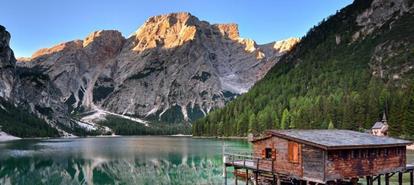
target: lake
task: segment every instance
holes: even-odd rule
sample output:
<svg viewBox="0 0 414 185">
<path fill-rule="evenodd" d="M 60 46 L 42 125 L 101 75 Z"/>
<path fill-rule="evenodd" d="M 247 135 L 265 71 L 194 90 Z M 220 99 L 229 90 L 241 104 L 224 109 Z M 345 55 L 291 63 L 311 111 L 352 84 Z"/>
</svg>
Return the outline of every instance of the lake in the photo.
<svg viewBox="0 0 414 185">
<path fill-rule="evenodd" d="M 141 184 L 223 184 L 222 169 L 222 149 L 223 143 L 233 150 L 241 150 L 248 151 L 250 146 L 246 141 L 238 140 L 196 139 L 189 137 L 169 137 L 137 136 L 135 137 L 106 137 L 59 139 L 29 140 L 19 140 L 0 143 L 0 184 Z"/>
<path fill-rule="evenodd" d="M 248 142 L 241 140 L 195 139 L 187 137 L 134 136 L 136 137 L 98 137 L 88 138 L 54 139 L 20 140 L 0 143 L 0 184 L 110 184 L 137 184 L 141 185 L 164 184 L 168 185 L 183 184 L 223 184 L 222 170 L 222 147 L 224 143 L 228 150 L 249 152 L 250 146 Z M 414 151 L 408 151 L 408 163 L 414 163 Z M 230 178 L 229 183 L 234 182 Z"/>
</svg>

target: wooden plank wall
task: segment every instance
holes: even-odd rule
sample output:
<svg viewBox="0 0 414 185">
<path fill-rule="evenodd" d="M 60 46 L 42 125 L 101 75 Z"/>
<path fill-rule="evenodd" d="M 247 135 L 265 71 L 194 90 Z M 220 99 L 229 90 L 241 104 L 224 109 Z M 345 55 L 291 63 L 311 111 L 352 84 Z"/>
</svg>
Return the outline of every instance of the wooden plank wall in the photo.
<svg viewBox="0 0 414 185">
<path fill-rule="evenodd" d="M 393 147 L 395 148 L 371 149 L 367 149 L 355 150 L 333 151 L 328 152 L 325 170 L 326 176 L 326 181 L 331 180 L 347 178 L 370 175 L 383 174 L 404 169 L 406 165 L 406 152 L 405 147 Z M 358 155 L 352 153 L 355 151 Z"/>
<path fill-rule="evenodd" d="M 311 179 L 314 181 L 324 181 L 324 165 L 325 167 L 324 158 L 325 152 L 321 149 L 311 146 L 307 145 L 303 145 L 302 149 L 303 161 L 303 177 L 307 179 Z"/>
<path fill-rule="evenodd" d="M 274 163 L 274 170 L 278 173 L 289 175 L 300 178 L 303 176 L 302 165 L 302 149 L 299 150 L 299 159 L 300 159 L 298 163 L 293 163 L 289 162 L 288 157 L 288 140 L 280 138 L 273 137 L 259 141 L 256 141 L 253 145 L 254 157 L 262 157 L 262 150 L 267 147 L 276 149 L 276 160 Z M 271 170 L 271 161 L 261 161 L 259 167 Z"/>
</svg>

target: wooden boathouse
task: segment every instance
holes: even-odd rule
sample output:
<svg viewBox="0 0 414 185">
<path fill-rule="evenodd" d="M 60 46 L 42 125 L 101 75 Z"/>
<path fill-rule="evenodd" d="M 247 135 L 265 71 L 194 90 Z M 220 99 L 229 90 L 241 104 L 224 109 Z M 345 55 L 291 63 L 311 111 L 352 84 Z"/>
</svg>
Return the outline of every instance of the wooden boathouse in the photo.
<svg viewBox="0 0 414 185">
<path fill-rule="evenodd" d="M 391 176 L 398 174 L 398 178 L 399 184 L 402 184 L 402 173 L 410 173 L 410 185 L 413 185 L 413 166 L 407 165 L 406 158 L 406 146 L 413 142 L 387 137 L 379 137 L 364 133 L 346 130 L 270 130 L 265 133 L 265 136 L 253 140 L 253 153 L 251 156 L 232 154 L 225 154 L 225 164 L 226 168 L 230 166 L 234 167 L 236 176 L 242 176 L 247 179 L 252 179 L 257 184 L 280 184 L 284 182 L 291 184 L 356 184 L 362 178 L 366 179 L 366 184 L 371 185 L 375 182 L 381 183 L 381 177 L 383 175 L 385 184 L 389 185 Z"/>
</svg>

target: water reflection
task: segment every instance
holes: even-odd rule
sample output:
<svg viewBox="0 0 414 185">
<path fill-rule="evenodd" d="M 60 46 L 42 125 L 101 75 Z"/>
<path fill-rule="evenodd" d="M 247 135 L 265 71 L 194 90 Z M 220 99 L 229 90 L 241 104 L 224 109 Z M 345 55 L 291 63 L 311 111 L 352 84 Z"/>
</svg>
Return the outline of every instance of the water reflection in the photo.
<svg viewBox="0 0 414 185">
<path fill-rule="evenodd" d="M 0 144 L 0 184 L 223 184 L 222 174 L 221 147 L 222 142 L 217 140 L 211 140 L 168 137 L 120 137 L 118 138 L 95 138 L 73 139 L 35 140 L 14 141 Z M 226 141 L 226 146 L 246 150 L 250 147 L 246 142 L 238 141 Z"/>
</svg>

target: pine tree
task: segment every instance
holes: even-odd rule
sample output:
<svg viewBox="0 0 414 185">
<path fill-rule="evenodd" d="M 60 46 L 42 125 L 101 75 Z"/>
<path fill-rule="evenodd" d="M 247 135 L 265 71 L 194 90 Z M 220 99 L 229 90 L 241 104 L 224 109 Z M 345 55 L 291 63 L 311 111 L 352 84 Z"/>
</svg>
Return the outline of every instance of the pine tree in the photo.
<svg viewBox="0 0 414 185">
<path fill-rule="evenodd" d="M 250 113 L 249 120 L 249 133 L 257 133 L 256 122 L 256 117 L 254 113 L 252 113 L 251 115 Z"/>
<path fill-rule="evenodd" d="M 267 120 L 265 111 L 260 111 L 257 116 L 258 128 L 258 132 L 261 132 L 266 129 Z"/>
<path fill-rule="evenodd" d="M 406 113 L 406 118 L 404 124 L 404 130 L 405 136 L 410 138 L 414 138 L 414 96 L 412 96 L 409 101 L 408 107 Z"/>
<path fill-rule="evenodd" d="M 335 129 L 335 127 L 331 119 L 328 126 L 328 129 Z"/>
<path fill-rule="evenodd" d="M 279 129 L 280 127 L 280 121 L 277 115 L 275 115 L 273 127 L 273 129 Z"/>
<path fill-rule="evenodd" d="M 289 112 L 287 108 L 285 108 L 282 114 L 281 125 L 281 129 L 287 129 L 287 127 L 289 124 L 289 118 L 290 120 Z"/>
<path fill-rule="evenodd" d="M 398 137 L 405 133 L 402 132 L 405 124 L 405 119 L 406 107 L 407 103 L 402 101 L 401 100 L 400 98 L 396 98 L 392 103 L 388 110 L 389 110 L 388 118 L 389 130 L 390 135 Z"/>
</svg>

